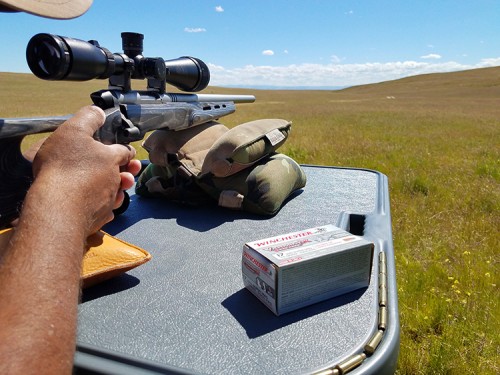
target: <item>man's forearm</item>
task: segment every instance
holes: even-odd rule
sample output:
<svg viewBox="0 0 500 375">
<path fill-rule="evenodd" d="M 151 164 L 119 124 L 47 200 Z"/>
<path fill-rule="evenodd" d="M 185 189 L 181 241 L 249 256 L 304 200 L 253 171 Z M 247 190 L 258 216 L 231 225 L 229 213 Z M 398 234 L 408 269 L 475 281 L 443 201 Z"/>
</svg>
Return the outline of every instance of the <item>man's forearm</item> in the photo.
<svg viewBox="0 0 500 375">
<path fill-rule="evenodd" d="M 27 196 L 21 219 L 10 244 L 0 258 L 0 358 L 0 373 L 70 373 L 74 352 L 81 263 L 86 237 L 83 229 L 85 225 L 83 218 L 79 217 L 79 211 L 74 199 L 68 200 L 63 190 L 53 190 L 58 188 L 51 179 L 41 177 L 32 187 Z"/>
</svg>

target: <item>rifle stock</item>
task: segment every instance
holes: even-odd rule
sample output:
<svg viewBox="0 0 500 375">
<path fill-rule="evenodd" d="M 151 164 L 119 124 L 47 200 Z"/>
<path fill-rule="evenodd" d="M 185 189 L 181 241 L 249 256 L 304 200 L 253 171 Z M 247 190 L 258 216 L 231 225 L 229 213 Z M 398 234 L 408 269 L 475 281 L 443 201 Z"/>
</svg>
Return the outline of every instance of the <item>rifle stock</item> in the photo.
<svg viewBox="0 0 500 375">
<path fill-rule="evenodd" d="M 117 90 L 107 90 L 99 93 L 99 97 L 112 101 L 112 107 L 104 110 L 106 114 L 106 122 L 93 137 L 106 144 L 119 143 L 125 144 L 143 139 L 148 132 L 159 129 L 179 130 L 216 120 L 235 111 L 235 103 L 252 103 L 256 98 L 250 95 L 186 94 L 156 94 L 133 91 L 124 92 Z M 25 195 L 32 181 L 31 164 L 22 156 L 20 145 L 24 136 L 34 134 L 51 132 L 71 117 L 71 115 L 62 116 L 31 118 L 12 118 L 0 119 L 0 229 L 16 218 Z M 94 95 L 93 102 L 99 102 Z"/>
<path fill-rule="evenodd" d="M 112 101 L 112 107 L 105 110 L 106 116 L 106 122 L 94 137 L 104 143 L 128 143 L 143 139 L 148 132 L 158 129 L 180 130 L 218 119 L 236 111 L 235 103 L 251 103 L 255 101 L 255 97 L 251 95 L 190 94 L 166 94 L 157 95 L 136 91 L 123 92 L 118 90 L 108 90 L 90 95 L 96 104 L 101 104 Z M 31 118 L 12 118 L 0 119 L 0 139 L 50 132 L 69 119 L 71 115 Z"/>
</svg>

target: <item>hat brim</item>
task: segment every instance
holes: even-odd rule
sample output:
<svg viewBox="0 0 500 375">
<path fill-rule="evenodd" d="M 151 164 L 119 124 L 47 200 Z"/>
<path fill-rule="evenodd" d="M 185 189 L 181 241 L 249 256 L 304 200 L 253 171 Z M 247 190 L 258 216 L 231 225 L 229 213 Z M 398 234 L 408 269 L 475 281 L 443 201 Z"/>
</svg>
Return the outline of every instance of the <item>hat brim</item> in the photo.
<svg viewBox="0 0 500 375">
<path fill-rule="evenodd" d="M 92 0 L 0 0 L 0 4 L 12 9 L 25 12 L 44 17 L 58 19 L 69 19 L 78 17 L 87 11 L 92 4 Z"/>
</svg>

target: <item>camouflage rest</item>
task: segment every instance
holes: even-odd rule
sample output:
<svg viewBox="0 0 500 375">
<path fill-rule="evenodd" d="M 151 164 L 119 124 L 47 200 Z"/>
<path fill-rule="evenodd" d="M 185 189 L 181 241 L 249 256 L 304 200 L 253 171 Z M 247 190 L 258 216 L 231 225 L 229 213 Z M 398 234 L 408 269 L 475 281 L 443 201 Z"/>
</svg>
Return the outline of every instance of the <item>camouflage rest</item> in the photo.
<svg viewBox="0 0 500 375">
<path fill-rule="evenodd" d="M 306 186 L 306 177 L 300 166 L 291 158 L 275 152 L 286 140 L 290 132 L 291 122 L 278 119 L 255 120 L 238 126 L 230 130 L 220 123 L 212 122 L 196 127 L 180 131 L 156 130 L 142 145 L 148 151 L 151 163 L 140 176 L 136 185 L 136 194 L 149 197 L 160 197 L 190 205 L 198 205 L 206 202 L 217 201 L 220 206 L 236 209 L 241 209 L 258 214 L 273 215 L 278 211 L 285 200 L 296 190 Z"/>
</svg>

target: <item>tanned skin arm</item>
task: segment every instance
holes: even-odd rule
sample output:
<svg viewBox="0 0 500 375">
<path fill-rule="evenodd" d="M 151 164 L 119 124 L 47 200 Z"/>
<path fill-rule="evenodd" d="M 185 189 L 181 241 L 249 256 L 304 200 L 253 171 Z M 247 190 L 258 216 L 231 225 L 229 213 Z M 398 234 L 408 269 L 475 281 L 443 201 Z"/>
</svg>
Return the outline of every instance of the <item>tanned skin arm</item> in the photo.
<svg viewBox="0 0 500 375">
<path fill-rule="evenodd" d="M 79 301 L 81 264 L 86 245 L 86 239 L 113 218 L 112 210 L 120 206 L 123 199 L 123 190 L 131 187 L 134 181 L 133 175 L 139 173 L 140 163 L 133 159 L 136 150 L 122 145 L 104 145 L 93 140 L 92 135 L 104 121 L 104 113 L 97 107 L 86 107 L 55 131 L 41 147 L 33 163 L 35 180 L 26 197 L 20 219 L 10 243 L 0 257 L 0 374 L 26 374 L 35 373 L 70 374 L 72 370 L 77 322 L 77 306 Z"/>
</svg>

